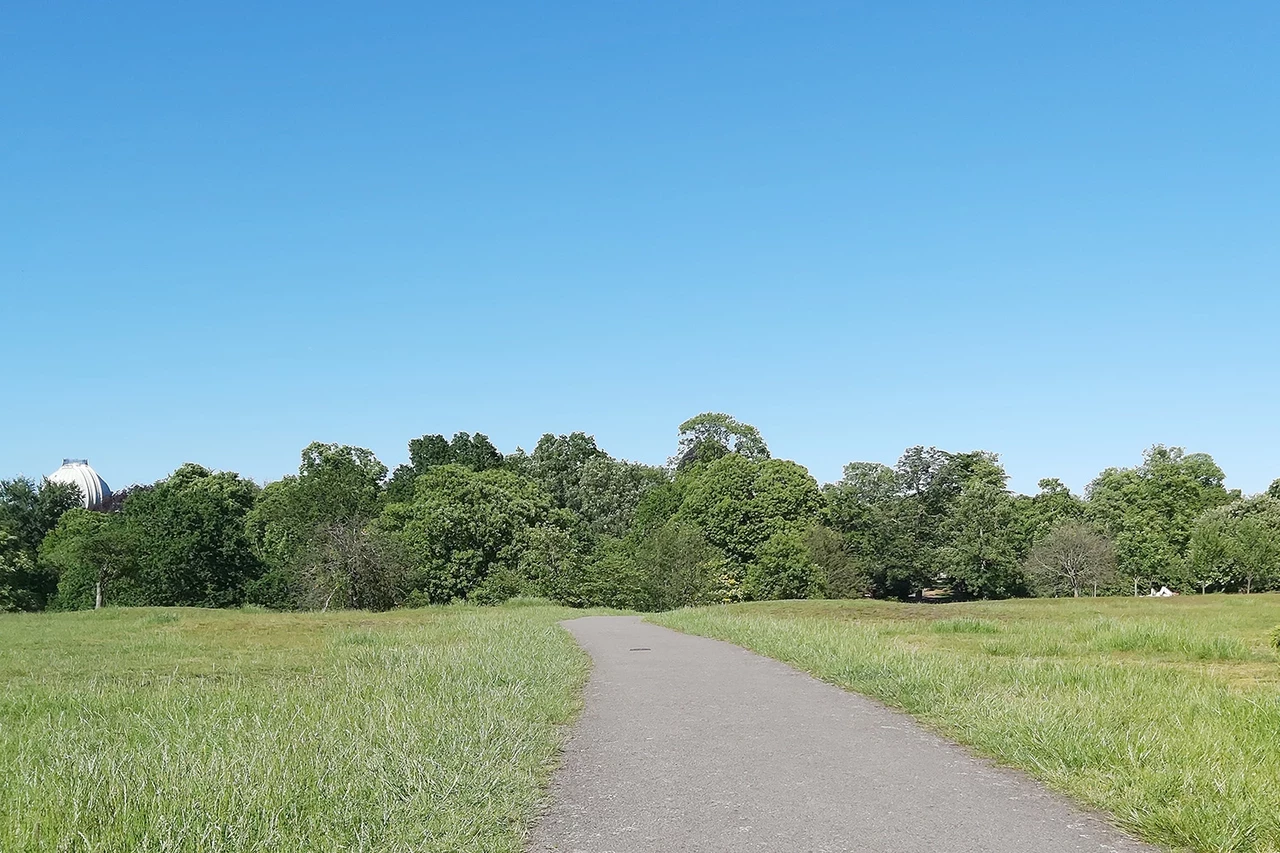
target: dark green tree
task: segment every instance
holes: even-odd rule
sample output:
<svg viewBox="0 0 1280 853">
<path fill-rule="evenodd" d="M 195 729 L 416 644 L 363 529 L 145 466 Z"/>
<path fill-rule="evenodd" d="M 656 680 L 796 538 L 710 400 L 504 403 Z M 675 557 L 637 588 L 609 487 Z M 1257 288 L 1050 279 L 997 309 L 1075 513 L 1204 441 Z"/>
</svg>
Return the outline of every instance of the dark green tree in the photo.
<svg viewBox="0 0 1280 853">
<path fill-rule="evenodd" d="M 1087 504 L 1083 499 L 1075 495 L 1058 478 L 1043 478 L 1038 483 L 1040 491 L 1034 496 L 1019 495 L 1014 497 L 1014 512 L 1015 544 L 1020 558 L 1025 556 L 1035 544 L 1047 536 L 1051 531 L 1068 522 L 1083 520 L 1087 513 Z"/>
<path fill-rule="evenodd" d="M 667 482 L 667 473 L 660 468 L 614 459 L 596 446 L 594 438 L 581 432 L 566 435 L 544 434 L 533 451 L 518 464 L 518 469 L 534 480 L 552 496 L 558 506 L 575 512 L 593 534 L 621 537 L 629 530 L 636 508 L 648 490 Z"/>
<path fill-rule="evenodd" d="M 287 476 L 266 486 L 247 515 L 246 530 L 258 558 L 274 572 L 289 573 L 296 569 L 299 556 L 314 538 L 319 529 L 354 524 L 357 529 L 380 513 L 382 501 L 382 486 L 388 470 L 371 451 L 363 448 L 315 442 L 302 451 L 298 474 Z M 275 605 L 281 602 L 258 601 Z"/>
<path fill-rule="evenodd" d="M 10 533 L 4 528 L 0 528 L 0 612 L 5 612 L 32 609 L 26 601 L 22 578 L 34 569 L 34 562 L 26 551 L 20 545 L 18 538 Z"/>
<path fill-rule="evenodd" d="M 665 610 L 689 605 L 706 604 L 720 600 L 716 595 L 722 590 L 725 575 L 729 571 L 727 558 L 722 551 L 711 544 L 694 523 L 677 518 L 673 518 L 640 540 L 634 550 L 632 559 L 643 579 L 645 590 L 644 599 L 653 610 Z"/>
<path fill-rule="evenodd" d="M 137 493 L 126 502 L 123 513 L 128 537 L 136 550 L 138 592 L 146 605 L 219 607 L 238 605 L 244 600 L 246 584 L 261 575 L 262 567 L 246 534 L 246 519 L 260 491 L 256 484 L 231 472 L 216 472 L 189 462 L 150 490 Z"/>
<path fill-rule="evenodd" d="M 425 435 L 409 442 L 409 463 L 397 467 L 387 485 L 388 499 L 393 502 L 411 500 L 414 492 L 414 483 L 418 477 L 434 468 L 446 465 L 461 465 L 475 471 L 482 471 L 503 466 L 504 458 L 484 433 L 457 432 L 451 440 L 447 440 L 441 434 Z"/>
<path fill-rule="evenodd" d="M 837 599 L 852 599 L 866 597 L 872 590 L 872 574 L 868 561 L 854 553 L 850 548 L 845 537 L 835 530 L 820 524 L 814 524 L 804 533 L 804 542 L 808 552 L 810 562 L 817 567 L 823 582 L 822 596 L 826 598 Z"/>
<path fill-rule="evenodd" d="M 974 477 L 964 486 L 951 507 L 946 523 L 947 543 L 941 550 L 942 563 L 954 594 L 964 597 L 989 598 L 1003 598 L 1026 593 L 1025 579 L 1019 568 L 1015 544 L 1014 505 L 1006 491 L 993 483 L 990 478 Z"/>
<path fill-rule="evenodd" d="M 56 589 L 58 575 L 37 560 L 40 543 L 56 525 L 64 513 L 81 505 L 81 495 L 78 487 L 70 484 L 53 483 L 46 479 L 38 483 L 25 477 L 0 481 L 0 537 L 11 537 L 8 579 L 12 593 L 10 600 L 16 606 L 26 610 L 39 610 L 47 606 Z"/>
<path fill-rule="evenodd" d="M 761 545 L 755 558 L 747 567 L 744 586 L 747 597 L 754 600 L 801 599 L 819 596 L 825 584 L 825 579 L 819 566 L 815 563 L 806 539 L 805 531 L 792 528 L 777 532 Z"/>
</svg>

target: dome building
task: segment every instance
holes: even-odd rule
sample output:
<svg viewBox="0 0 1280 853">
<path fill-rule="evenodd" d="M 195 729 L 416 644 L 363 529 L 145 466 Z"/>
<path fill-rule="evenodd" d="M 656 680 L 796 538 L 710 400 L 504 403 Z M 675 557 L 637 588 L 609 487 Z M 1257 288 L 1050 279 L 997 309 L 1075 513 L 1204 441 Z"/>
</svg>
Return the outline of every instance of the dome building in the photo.
<svg viewBox="0 0 1280 853">
<path fill-rule="evenodd" d="M 84 459 L 64 459 L 61 467 L 47 477 L 50 482 L 76 485 L 81 492 L 82 505 L 87 509 L 98 505 L 111 496 L 111 491 L 106 483 Z"/>
</svg>

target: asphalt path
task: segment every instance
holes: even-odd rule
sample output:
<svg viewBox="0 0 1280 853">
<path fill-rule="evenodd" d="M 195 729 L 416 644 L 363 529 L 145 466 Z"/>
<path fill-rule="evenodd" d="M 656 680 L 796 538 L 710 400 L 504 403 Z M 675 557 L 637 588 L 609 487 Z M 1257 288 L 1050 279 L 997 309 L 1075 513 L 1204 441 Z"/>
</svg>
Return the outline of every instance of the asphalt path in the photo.
<svg viewBox="0 0 1280 853">
<path fill-rule="evenodd" d="M 587 617 L 563 623 L 595 661 L 582 712 L 553 781 L 549 804 L 530 837 L 531 853 L 720 853 L 729 851 L 927 853 L 1079 853 L 1153 851 L 1019 773 L 997 767 L 924 730 L 905 715 L 815 679 L 788 666 L 720 641 L 685 635 L 629 617 Z"/>
</svg>

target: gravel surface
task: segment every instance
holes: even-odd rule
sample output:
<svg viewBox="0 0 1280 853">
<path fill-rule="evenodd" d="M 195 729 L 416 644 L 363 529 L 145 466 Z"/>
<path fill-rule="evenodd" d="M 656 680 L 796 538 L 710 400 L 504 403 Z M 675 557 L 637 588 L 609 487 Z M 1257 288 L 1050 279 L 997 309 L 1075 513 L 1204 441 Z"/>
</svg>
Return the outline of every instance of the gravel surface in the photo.
<svg viewBox="0 0 1280 853">
<path fill-rule="evenodd" d="M 927 853 L 1076 853 L 1104 851 L 1153 851 L 1019 773 L 995 767 L 921 728 L 905 715 L 728 643 L 682 634 L 629 617 L 587 617 L 563 623 L 595 661 L 582 713 L 553 782 L 549 806 L 531 835 L 530 853 L 657 853 L 729 851 Z"/>
</svg>

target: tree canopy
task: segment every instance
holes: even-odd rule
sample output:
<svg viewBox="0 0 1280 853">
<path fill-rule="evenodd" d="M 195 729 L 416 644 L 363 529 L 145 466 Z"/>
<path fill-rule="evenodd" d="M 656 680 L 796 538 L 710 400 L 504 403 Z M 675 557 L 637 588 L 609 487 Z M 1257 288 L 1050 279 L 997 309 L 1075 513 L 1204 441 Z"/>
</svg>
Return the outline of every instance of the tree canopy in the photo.
<svg viewBox="0 0 1280 853">
<path fill-rule="evenodd" d="M 569 605 L 650 609 L 751 599 L 872 596 L 905 599 L 1111 594 L 1150 584 L 1186 591 L 1213 589 L 1247 593 L 1280 585 L 1280 487 L 1249 499 L 1226 489 L 1224 474 L 1210 456 L 1156 444 L 1132 468 L 1107 468 L 1078 496 L 1055 478 L 1042 479 L 1037 495 L 1012 495 L 999 456 L 988 451 L 909 446 L 895 463 L 849 462 L 840 480 L 822 487 L 801 464 L 772 457 L 758 429 L 721 413 L 704 413 L 681 423 L 668 467 L 615 459 L 587 433 L 543 434 L 530 452 L 501 453 L 483 433 L 430 434 L 408 441 L 408 460 L 392 472 L 367 448 L 316 442 L 303 449 L 298 470 L 262 487 L 242 477 L 188 463 L 154 484 L 126 490 L 94 510 L 81 509 L 74 488 L 22 480 L 0 481 L 0 609 L 80 608 L 127 605 L 235 606 L 246 602 L 280 609 L 349 607 L 371 609 L 462 600 L 491 603 L 522 595 L 543 596 Z"/>
</svg>

